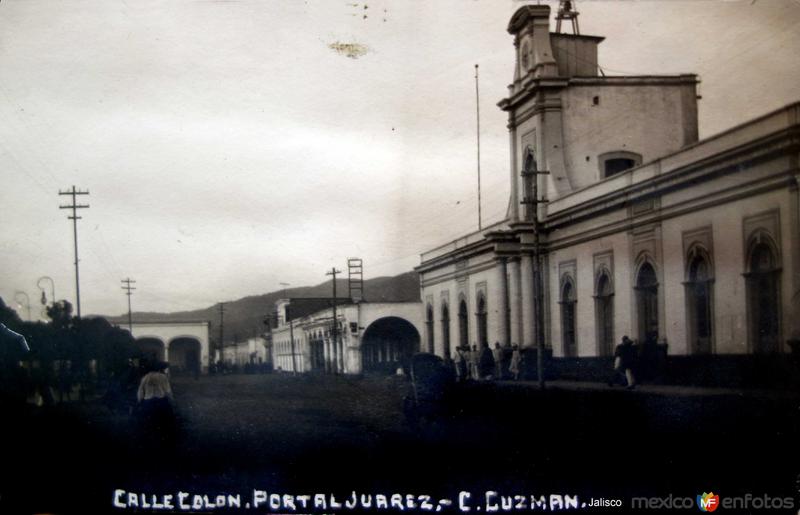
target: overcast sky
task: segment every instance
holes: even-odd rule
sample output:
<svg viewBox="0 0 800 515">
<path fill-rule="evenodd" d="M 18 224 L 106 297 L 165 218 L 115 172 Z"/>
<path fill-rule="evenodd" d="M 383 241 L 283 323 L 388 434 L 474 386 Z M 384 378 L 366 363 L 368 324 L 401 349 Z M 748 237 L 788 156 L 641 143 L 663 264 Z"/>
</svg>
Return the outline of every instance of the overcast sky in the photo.
<svg viewBox="0 0 800 515">
<path fill-rule="evenodd" d="M 82 313 L 120 314 L 128 309 L 120 280 L 129 276 L 137 281 L 133 310 L 179 311 L 279 289 L 282 282 L 298 286 L 320 283 L 332 265 L 345 270 L 347 256 L 363 257 L 366 277 L 398 274 L 419 264 L 419 253 L 477 228 L 474 63 L 480 68 L 484 224 L 503 219 L 508 201 L 508 138 L 505 115 L 496 107 L 513 75 L 513 44 L 505 29 L 510 17 L 525 2 L 502 0 L 369 0 L 365 2 L 325 0 L 214 1 L 4 0 L 0 5 L 0 294 L 11 306 L 17 290 L 29 293 L 34 317 L 41 310 L 37 277 L 52 276 L 57 296 L 75 302 L 72 227 L 57 191 L 75 186 L 90 190 L 79 226 Z M 701 80 L 700 131 L 703 138 L 800 99 L 800 2 L 787 0 L 697 1 L 578 1 L 582 33 L 607 36 L 600 48 L 600 63 L 608 74 L 699 73 Z M 353 44 L 362 54 L 354 58 L 340 44 Z"/>
</svg>

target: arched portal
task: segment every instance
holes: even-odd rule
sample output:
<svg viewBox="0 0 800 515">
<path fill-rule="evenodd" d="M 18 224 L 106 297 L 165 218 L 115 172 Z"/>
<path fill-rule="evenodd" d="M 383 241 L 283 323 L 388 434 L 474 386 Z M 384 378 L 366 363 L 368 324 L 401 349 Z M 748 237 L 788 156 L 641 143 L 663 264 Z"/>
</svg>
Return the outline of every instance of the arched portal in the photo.
<svg viewBox="0 0 800 515">
<path fill-rule="evenodd" d="M 192 374 L 199 373 L 201 364 L 200 363 L 201 344 L 196 338 L 188 337 L 180 337 L 172 340 L 169 344 L 169 350 L 168 354 L 171 373 L 190 373 Z"/>
<path fill-rule="evenodd" d="M 600 356 L 612 356 L 614 338 L 613 329 L 614 322 L 613 299 L 613 290 L 611 281 L 609 275 L 603 271 L 597 281 L 595 302 L 597 326 L 598 350 Z"/>
<path fill-rule="evenodd" d="M 459 326 L 459 346 L 463 348 L 469 348 L 468 312 L 466 302 L 462 299 L 459 304 L 458 318 Z"/>
<path fill-rule="evenodd" d="M 157 338 L 151 337 L 143 337 L 137 339 L 136 342 L 137 347 L 142 354 L 142 357 L 151 361 L 165 361 L 165 346 L 163 341 Z"/>
<path fill-rule="evenodd" d="M 419 351 L 420 345 L 420 336 L 418 331 L 410 322 L 398 317 L 384 317 L 375 321 L 367 327 L 362 338 L 362 359 L 364 372 L 374 372 L 393 373 L 399 367 L 407 368 L 410 358 L 414 353 Z"/>
<path fill-rule="evenodd" d="M 488 345 L 487 317 L 487 313 L 485 297 L 483 295 L 479 295 L 477 303 L 476 323 L 479 348 L 483 348 L 484 345 Z"/>
<path fill-rule="evenodd" d="M 564 357 L 577 357 L 576 327 L 576 298 L 575 289 L 571 280 L 567 278 L 562 286 L 561 297 L 562 332 L 563 344 Z"/>
<path fill-rule="evenodd" d="M 659 331 L 658 308 L 658 282 L 655 270 L 649 262 L 645 262 L 640 268 L 636 280 L 636 290 L 639 326 L 639 339 L 643 342 L 648 342 L 655 343 L 658 339 Z"/>
<path fill-rule="evenodd" d="M 442 334 L 444 353 L 445 358 L 449 358 L 451 354 L 450 345 L 450 323 L 449 306 L 446 304 L 442 304 L 442 317 L 441 321 L 442 327 Z"/>
<path fill-rule="evenodd" d="M 746 276 L 747 294 L 750 315 L 749 322 L 749 330 L 753 351 L 757 353 L 771 353 L 780 351 L 780 304 L 779 277 L 780 271 L 776 254 L 771 245 L 766 241 L 760 241 L 753 246 L 748 260 L 749 272 Z"/>
<path fill-rule="evenodd" d="M 705 354 L 712 352 L 713 324 L 712 295 L 712 277 L 711 268 L 707 254 L 699 249 L 693 249 L 689 262 L 686 286 L 690 344 L 692 353 Z"/>
</svg>

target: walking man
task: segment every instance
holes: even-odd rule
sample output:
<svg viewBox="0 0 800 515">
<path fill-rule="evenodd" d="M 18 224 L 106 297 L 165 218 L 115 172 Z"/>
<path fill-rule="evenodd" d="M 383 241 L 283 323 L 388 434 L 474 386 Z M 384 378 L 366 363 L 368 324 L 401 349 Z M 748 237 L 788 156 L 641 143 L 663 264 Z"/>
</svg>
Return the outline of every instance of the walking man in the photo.
<svg viewBox="0 0 800 515">
<path fill-rule="evenodd" d="M 622 382 L 624 377 L 626 388 L 631 389 L 635 388 L 636 383 L 633 368 L 635 364 L 636 354 L 636 350 L 631 339 L 626 335 L 622 339 L 621 343 L 616 346 L 614 356 L 614 371 L 612 377 L 609 381 L 609 386 L 612 386 L 618 382 Z"/>
</svg>

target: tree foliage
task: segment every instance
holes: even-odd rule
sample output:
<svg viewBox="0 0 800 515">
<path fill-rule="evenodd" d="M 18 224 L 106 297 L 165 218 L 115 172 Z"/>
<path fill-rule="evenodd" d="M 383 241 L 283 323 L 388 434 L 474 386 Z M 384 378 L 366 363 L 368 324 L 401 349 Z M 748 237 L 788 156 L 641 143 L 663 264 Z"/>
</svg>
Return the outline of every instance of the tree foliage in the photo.
<svg viewBox="0 0 800 515">
<path fill-rule="evenodd" d="M 0 297 L 0 323 L 25 336 L 31 349 L 30 359 L 37 360 L 46 365 L 55 361 L 70 361 L 73 370 L 79 373 L 87 371 L 91 362 L 95 362 L 98 375 L 105 376 L 120 374 L 125 370 L 129 358 L 136 356 L 137 352 L 134 339 L 128 331 L 114 326 L 102 317 L 79 319 L 73 316 L 72 304 L 64 300 L 55 303 L 47 308 L 46 313 L 50 319 L 49 323 L 23 321 L 14 310 L 8 307 Z"/>
</svg>

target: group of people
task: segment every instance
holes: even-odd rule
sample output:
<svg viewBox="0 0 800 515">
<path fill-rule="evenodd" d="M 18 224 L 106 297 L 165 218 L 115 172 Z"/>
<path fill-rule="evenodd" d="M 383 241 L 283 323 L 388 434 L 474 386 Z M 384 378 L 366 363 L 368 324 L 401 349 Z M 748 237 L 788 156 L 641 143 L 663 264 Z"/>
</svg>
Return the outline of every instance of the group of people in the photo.
<svg viewBox="0 0 800 515">
<path fill-rule="evenodd" d="M 453 362 L 457 380 L 462 382 L 468 380 L 519 379 L 522 368 L 522 355 L 517 345 L 506 344 L 502 346 L 498 341 L 491 350 L 486 342 L 479 348 L 474 343 L 471 347 L 464 345 L 457 347 Z M 615 347 L 613 370 L 608 382 L 609 386 L 620 384 L 630 389 L 635 388 L 637 383 L 635 373 L 637 357 L 637 349 L 634 343 L 628 336 L 624 336 L 621 342 Z"/>
<path fill-rule="evenodd" d="M 480 350 L 475 343 L 471 348 L 465 345 L 457 347 L 454 362 L 457 381 L 476 380 L 511 379 L 518 380 L 521 372 L 522 356 L 517 345 L 511 345 L 507 343 L 502 347 L 499 342 L 495 342 L 494 349 L 490 349 L 488 343 L 482 343 Z"/>
</svg>

